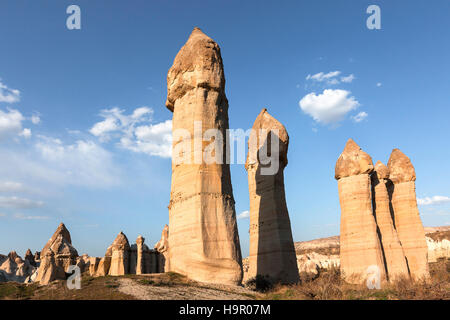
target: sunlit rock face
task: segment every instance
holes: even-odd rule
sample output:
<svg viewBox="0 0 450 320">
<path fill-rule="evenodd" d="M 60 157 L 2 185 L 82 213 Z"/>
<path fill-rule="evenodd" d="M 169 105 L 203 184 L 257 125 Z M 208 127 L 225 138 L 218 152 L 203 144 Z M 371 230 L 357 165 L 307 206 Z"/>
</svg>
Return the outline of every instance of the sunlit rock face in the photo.
<svg viewBox="0 0 450 320">
<path fill-rule="evenodd" d="M 377 227 L 374 215 L 372 209 L 372 199 L 371 180 L 370 175 L 373 170 L 373 165 L 371 157 L 366 153 L 351 139 L 349 139 L 344 150 L 337 161 L 335 169 L 335 177 L 338 181 L 338 187 L 341 211 L 340 252 L 341 273 L 346 280 L 351 283 L 364 283 L 368 276 L 368 270 L 378 269 L 380 275 L 382 280 L 386 279 L 385 267 L 380 240 L 377 233 Z"/>
<path fill-rule="evenodd" d="M 250 247 L 248 277 L 252 278 L 257 275 L 268 276 L 272 281 L 288 284 L 299 282 L 299 275 L 288 210 L 286 202 L 284 184 L 284 169 L 287 164 L 287 156 L 289 137 L 284 126 L 269 114 L 264 108 L 255 121 L 252 129 L 257 141 L 253 144 L 249 140 L 249 149 L 246 167 L 248 178 L 250 201 Z M 279 162 L 278 168 L 273 172 L 265 174 L 261 169 L 265 164 L 261 163 L 259 153 L 260 148 L 265 144 L 270 151 L 274 143 L 278 144 L 277 149 L 277 154 L 271 154 L 271 158 Z"/>
<path fill-rule="evenodd" d="M 225 163 L 227 136 L 226 131 L 229 127 L 228 116 L 228 103 L 225 93 L 225 80 L 222 60 L 219 46 L 199 29 L 195 27 L 186 43 L 178 53 L 168 73 L 167 80 L 168 91 L 166 107 L 173 112 L 172 180 L 169 213 L 170 270 L 186 275 L 191 279 L 206 282 L 229 284 L 239 284 L 242 279 L 242 262 L 231 181 L 229 164 Z M 223 139 L 224 144 L 216 143 L 220 137 L 214 137 L 209 141 L 200 141 L 208 129 L 217 129 Z M 212 146 L 220 146 L 210 153 L 220 161 L 206 162 L 203 154 Z M 175 134 L 181 130 L 188 133 L 192 140 L 178 139 Z M 187 145 L 189 149 L 180 153 L 180 147 Z M 181 157 L 185 161 L 178 161 Z"/>
<path fill-rule="evenodd" d="M 393 223 L 390 207 L 390 202 L 386 184 L 388 183 L 389 174 L 389 170 L 382 162 L 378 161 L 375 166 L 374 171 L 371 176 L 372 180 L 372 197 L 374 213 L 379 231 L 389 280 L 397 280 L 401 278 L 409 278 L 408 268 L 403 250 Z"/>
<path fill-rule="evenodd" d="M 395 226 L 406 257 L 411 277 L 415 279 L 429 279 L 429 274 L 427 253 L 428 255 L 427 243 L 425 237 L 425 232 L 421 221 L 416 199 L 415 184 L 416 177 L 415 170 L 409 158 L 398 149 L 394 149 L 389 157 L 388 167 L 390 171 L 390 179 L 392 182 L 388 188 L 394 213 Z"/>
</svg>

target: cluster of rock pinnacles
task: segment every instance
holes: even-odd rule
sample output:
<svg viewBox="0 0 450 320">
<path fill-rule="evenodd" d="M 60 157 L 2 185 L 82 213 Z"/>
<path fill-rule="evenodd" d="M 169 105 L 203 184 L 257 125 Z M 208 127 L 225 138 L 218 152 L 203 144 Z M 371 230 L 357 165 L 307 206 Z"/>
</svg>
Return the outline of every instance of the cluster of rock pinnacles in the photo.
<svg viewBox="0 0 450 320">
<path fill-rule="evenodd" d="M 371 157 L 358 146 L 353 140 L 349 139 L 344 150 L 338 159 L 335 168 L 335 177 L 338 181 L 338 185 L 341 211 L 340 250 L 341 275 L 350 283 L 360 283 L 365 280 L 376 265 L 381 281 L 394 281 L 403 278 L 412 278 L 416 280 L 425 280 L 429 277 L 427 253 L 427 246 L 424 229 L 418 212 L 415 189 L 415 171 L 410 159 L 398 149 L 393 149 L 387 166 L 379 161 L 374 166 Z"/>
<path fill-rule="evenodd" d="M 122 231 L 107 250 L 103 258 L 80 256 L 72 245 L 70 234 L 62 223 L 40 253 L 39 268 L 29 251 L 25 263 L 11 253 L 8 261 L 16 260 L 21 269 L 20 274 L 29 273 L 29 280 L 45 284 L 58 279 L 66 279 L 69 266 L 76 265 L 93 276 L 157 273 L 171 271 L 183 274 L 194 280 L 222 284 L 240 284 L 244 276 L 229 164 L 225 161 L 214 163 L 196 162 L 194 141 L 189 141 L 191 153 L 183 154 L 185 162 L 177 163 L 172 156 L 172 181 L 169 208 L 169 226 L 165 226 L 160 241 L 150 250 L 144 243 L 144 238 L 140 236 L 132 246 Z M 374 168 L 371 158 L 350 139 L 336 165 L 341 211 L 341 270 L 347 281 L 360 283 L 370 266 L 378 266 L 384 279 L 394 279 L 404 275 L 418 278 L 427 277 L 427 246 L 415 199 L 415 173 L 409 159 L 397 149 L 393 151 L 387 167 L 378 162 Z M 284 188 L 284 169 L 288 162 L 287 157 L 289 137 L 284 126 L 263 109 L 257 117 L 252 128 L 256 135 L 256 144 L 250 144 L 245 169 L 247 170 L 250 200 L 250 246 L 248 279 L 261 275 L 272 281 L 284 283 L 295 283 L 300 280 Z M 196 121 L 202 122 L 201 137 L 209 129 L 219 130 L 227 140 L 228 118 L 228 103 L 225 93 L 225 78 L 219 45 L 196 27 L 177 55 L 167 77 L 168 92 L 166 106 L 173 113 L 172 130 L 185 129 L 194 137 Z M 259 157 L 259 150 L 266 143 L 267 150 L 273 142 L 278 143 L 278 153 L 279 167 L 273 174 L 262 174 L 265 164 Z M 185 142 L 173 140 L 173 151 L 178 150 L 177 144 Z M 222 153 L 225 158 L 227 141 L 224 142 Z"/>
</svg>

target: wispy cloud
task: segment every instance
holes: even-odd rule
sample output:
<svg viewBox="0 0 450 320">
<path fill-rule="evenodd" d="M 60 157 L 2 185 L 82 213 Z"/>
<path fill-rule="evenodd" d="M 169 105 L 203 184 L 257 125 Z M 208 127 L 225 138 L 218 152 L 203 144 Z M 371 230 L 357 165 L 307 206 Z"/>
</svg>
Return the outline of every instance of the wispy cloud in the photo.
<svg viewBox="0 0 450 320">
<path fill-rule="evenodd" d="M 0 196 L 0 207 L 3 208 L 15 208 L 26 209 L 43 207 L 44 206 L 44 202 L 40 201 L 36 201 L 24 198 L 15 197 L 15 196 L 10 197 L 6 197 L 2 196 L 1 198 Z"/>
<path fill-rule="evenodd" d="M 247 209 L 246 211 L 244 211 L 237 215 L 237 219 L 243 219 L 248 218 L 250 217 L 249 212 Z"/>
<path fill-rule="evenodd" d="M 367 113 L 363 111 L 361 112 L 360 112 L 356 115 L 351 117 L 354 122 L 358 123 L 364 120 L 368 117 L 368 113 Z"/>
<path fill-rule="evenodd" d="M 152 156 L 156 156 L 168 158 L 171 157 L 172 141 L 172 121 L 168 120 L 158 123 L 152 123 L 152 119 L 153 109 L 146 107 L 142 107 L 135 109 L 131 114 L 126 115 L 124 110 L 116 108 L 102 110 L 100 115 L 105 119 L 95 124 L 91 129 L 90 133 L 99 138 L 101 142 L 106 142 L 112 139 L 118 139 L 117 144 L 121 147 L 139 153 L 144 153 Z"/>
<path fill-rule="evenodd" d="M 46 220 L 50 218 L 47 216 L 41 216 L 25 215 L 21 213 L 17 213 L 13 215 L 13 218 L 19 220 Z"/>
<path fill-rule="evenodd" d="M 0 102 L 11 103 L 15 103 L 19 101 L 20 101 L 20 91 L 16 89 L 12 89 L 10 88 L 6 85 L 0 80 Z"/>
<path fill-rule="evenodd" d="M 433 205 L 445 203 L 450 202 L 450 197 L 444 196 L 440 196 L 439 195 L 435 196 L 422 198 L 417 198 L 417 203 L 420 205 L 424 206 L 429 205 Z"/>
<path fill-rule="evenodd" d="M 341 79 L 341 82 L 347 83 L 351 83 L 355 78 L 356 77 L 352 74 L 350 74 L 350 75 L 339 78 Z"/>
<path fill-rule="evenodd" d="M 15 109 L 7 108 L 6 112 L 0 109 L 0 140 L 13 136 L 17 136 L 18 135 L 27 138 L 31 137 L 31 130 L 27 128 L 23 129 L 22 126 L 25 119 L 21 112 Z"/>
<path fill-rule="evenodd" d="M 309 80 L 322 83 L 325 83 L 329 85 L 336 85 L 342 82 L 345 83 L 351 83 L 355 78 L 354 74 L 338 77 L 341 75 L 341 71 L 333 71 L 326 73 L 324 72 L 320 72 L 312 75 L 310 74 L 307 75 L 306 80 Z"/>
</svg>

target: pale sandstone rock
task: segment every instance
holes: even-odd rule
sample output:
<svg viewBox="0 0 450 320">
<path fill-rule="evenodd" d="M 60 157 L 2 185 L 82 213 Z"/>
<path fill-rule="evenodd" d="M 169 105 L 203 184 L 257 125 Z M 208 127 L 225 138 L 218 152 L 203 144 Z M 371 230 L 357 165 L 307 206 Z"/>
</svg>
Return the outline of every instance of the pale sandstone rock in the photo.
<svg viewBox="0 0 450 320">
<path fill-rule="evenodd" d="M 11 251 L 7 256 L 0 256 L 0 270 L 7 281 L 24 282 L 26 279 L 28 277 L 36 271 L 36 268 L 30 264 L 28 260 L 23 260 L 15 251 Z"/>
<path fill-rule="evenodd" d="M 97 272 L 100 260 L 102 259 L 98 257 L 90 257 L 89 260 L 89 272 L 90 276 L 95 276 Z"/>
<path fill-rule="evenodd" d="M 409 274 L 405 256 L 391 217 L 390 202 L 386 184 L 389 177 L 389 169 L 380 161 L 378 161 L 375 166 L 375 170 L 372 175 L 372 195 L 373 209 L 377 225 L 379 229 L 382 247 L 388 276 L 389 280 L 397 280 L 401 278 L 409 278 Z"/>
<path fill-rule="evenodd" d="M 77 262 L 78 252 L 72 245 L 70 233 L 67 229 L 63 223 L 61 223 L 53 235 L 47 243 L 41 252 L 41 256 L 46 256 L 47 250 L 51 249 L 55 255 L 54 257 L 56 265 L 61 267 L 65 271 L 67 271 L 70 265 L 75 265 Z"/>
<path fill-rule="evenodd" d="M 249 277 L 253 278 L 257 275 L 267 276 L 273 281 L 287 284 L 299 282 L 299 276 L 288 210 L 285 197 L 284 182 L 284 169 L 287 164 L 287 154 L 289 139 L 287 132 L 283 125 L 270 115 L 264 108 L 255 120 L 252 130 L 257 134 L 252 139 L 257 139 L 253 145 L 249 141 L 249 149 L 246 167 L 248 174 L 250 201 L 250 238 Z M 260 157 L 259 150 L 266 143 L 267 150 L 271 150 L 271 143 L 279 144 L 279 155 L 270 155 L 279 162 L 278 170 L 273 174 L 264 174 L 260 171 L 264 165 L 259 161 Z M 267 142 L 271 131 L 274 135 L 275 141 Z"/>
<path fill-rule="evenodd" d="M 446 258 L 444 259 L 450 258 L 450 241 L 447 239 L 443 239 L 439 241 L 436 241 L 429 237 L 426 237 L 426 239 L 428 250 L 428 262 L 435 262 L 439 259 L 442 258 Z"/>
<path fill-rule="evenodd" d="M 170 245 L 170 270 L 187 276 L 198 281 L 226 284 L 239 284 L 242 279 L 242 271 L 241 256 L 229 165 L 217 163 L 207 164 L 202 156 L 203 151 L 208 151 L 210 147 L 220 145 L 213 142 L 194 144 L 194 138 L 190 142 L 190 152 L 185 149 L 184 159 L 189 159 L 190 163 L 177 163 L 179 144 L 188 145 L 184 140 L 173 139 L 171 200 L 169 205 Z M 201 129 L 195 132 L 198 139 L 209 129 L 219 129 L 225 143 L 217 149 L 216 157 L 225 159 L 227 138 L 226 131 L 229 127 L 228 118 L 228 103 L 225 93 L 225 81 L 222 60 L 219 46 L 199 29 L 195 28 L 186 43 L 177 55 L 167 77 L 168 94 L 166 104 L 167 108 L 173 112 L 173 132 L 182 129 L 188 131 L 193 138 L 195 122 L 201 121 Z"/>
<path fill-rule="evenodd" d="M 58 280 L 65 280 L 66 276 L 64 271 L 62 267 L 57 265 L 55 259 L 55 254 L 51 248 L 47 248 L 45 251 L 45 255 L 41 255 L 42 259 L 41 260 L 41 264 L 37 272 L 37 275 L 34 281 L 38 282 L 42 285 L 46 285 L 53 281 Z"/>
<path fill-rule="evenodd" d="M 141 274 L 145 273 L 144 256 L 143 258 L 144 252 L 144 244 L 145 238 L 143 238 L 140 234 L 136 240 L 137 250 L 137 257 L 136 270 L 136 274 L 140 275 Z"/>
<path fill-rule="evenodd" d="M 163 229 L 161 236 L 161 239 L 155 244 L 154 249 L 159 253 L 158 258 L 158 263 L 157 261 L 158 267 L 157 271 L 158 273 L 169 272 L 170 270 L 169 249 L 169 241 L 168 243 L 169 235 L 169 226 L 166 224 Z"/>
<path fill-rule="evenodd" d="M 394 221 L 398 236 L 403 248 L 409 269 L 410 275 L 415 279 L 429 279 L 429 273 L 427 259 L 427 244 L 425 238 L 425 232 L 422 223 L 417 205 L 415 187 L 415 181 L 416 177 L 414 168 L 409 158 L 398 149 L 394 149 L 389 159 L 388 166 L 390 173 L 390 180 L 394 183 L 388 186 L 394 213 Z"/>
<path fill-rule="evenodd" d="M 380 241 L 377 232 L 377 227 L 372 210 L 371 183 L 369 174 L 373 171 L 373 164 L 370 156 L 366 153 L 351 139 L 349 139 L 343 152 L 337 161 L 335 172 L 335 178 L 338 179 L 338 186 L 341 211 L 340 256 L 341 272 L 346 281 L 353 283 L 364 283 L 368 275 L 367 270 L 371 267 L 376 266 L 380 271 L 381 279 L 386 280 L 385 266 L 382 253 Z"/>
<path fill-rule="evenodd" d="M 98 264 L 98 266 L 96 270 L 95 275 L 97 277 L 105 276 L 109 274 L 110 267 L 111 265 L 111 261 L 112 257 L 110 256 L 106 256 L 102 258 L 101 258 Z"/>
<path fill-rule="evenodd" d="M 111 264 L 108 275 L 115 276 L 124 275 L 129 273 L 129 256 L 130 246 L 127 237 L 121 231 L 116 238 L 111 246 L 112 255 L 111 256 Z"/>
</svg>

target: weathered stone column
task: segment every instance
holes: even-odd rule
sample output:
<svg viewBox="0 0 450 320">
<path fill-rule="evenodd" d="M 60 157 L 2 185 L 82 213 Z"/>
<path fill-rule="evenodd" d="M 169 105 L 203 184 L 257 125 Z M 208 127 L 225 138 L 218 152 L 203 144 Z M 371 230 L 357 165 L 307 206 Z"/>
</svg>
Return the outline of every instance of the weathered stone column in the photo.
<svg viewBox="0 0 450 320">
<path fill-rule="evenodd" d="M 112 253 L 111 264 L 109 270 L 109 275 L 114 276 L 124 275 L 129 273 L 129 254 L 130 246 L 127 237 L 121 231 L 114 241 L 111 247 Z"/>
<path fill-rule="evenodd" d="M 171 271 L 177 272 L 199 281 L 227 284 L 239 284 L 242 279 L 242 262 L 231 181 L 229 164 L 225 161 L 226 157 L 228 138 L 226 131 L 229 127 L 228 116 L 228 103 L 225 93 L 225 80 L 221 55 L 219 46 L 199 29 L 195 28 L 186 43 L 177 55 L 167 77 L 168 92 L 166 107 L 173 112 L 172 182 L 169 209 L 170 241 L 170 265 Z M 211 162 L 206 160 L 205 154 L 213 155 L 216 159 Z M 188 134 L 180 140 L 179 133 Z"/>
<path fill-rule="evenodd" d="M 169 272 L 170 270 L 169 247 L 169 226 L 166 224 L 163 229 L 160 240 L 155 244 L 154 248 L 156 251 L 154 254 L 155 263 L 156 267 L 156 273 L 160 273 Z"/>
<path fill-rule="evenodd" d="M 143 257 L 144 245 L 145 238 L 144 238 L 140 235 L 139 235 L 136 241 L 137 249 L 137 255 L 136 274 L 138 275 L 143 274 L 145 269 L 144 266 L 144 261 Z"/>
<path fill-rule="evenodd" d="M 428 259 L 427 261 L 428 252 L 424 229 L 421 221 L 416 199 L 415 184 L 416 177 L 414 168 L 409 158 L 398 149 L 394 149 L 391 154 L 388 165 L 390 172 L 390 179 L 393 183 L 389 189 L 393 209 L 394 213 L 395 227 L 406 257 L 411 277 L 416 280 L 429 278 Z"/>
<path fill-rule="evenodd" d="M 256 142 L 252 145 L 252 137 L 249 142 L 249 150 L 246 165 L 248 177 L 250 200 L 250 248 L 248 277 L 252 278 L 257 275 L 268 276 L 273 281 L 287 284 L 299 282 L 299 275 L 289 216 L 285 197 L 284 180 L 284 169 L 287 164 L 287 156 L 289 137 L 285 127 L 268 113 L 264 108 L 256 119 L 252 128 Z M 268 151 L 272 149 L 271 143 L 278 143 L 278 155 L 271 154 L 272 161 L 278 161 L 277 169 L 273 173 L 265 174 L 261 171 L 262 167 L 275 164 L 262 164 L 260 158 L 260 149 L 265 143 Z M 261 155 L 267 157 L 267 152 L 266 153 Z"/>
<path fill-rule="evenodd" d="M 377 228 L 372 209 L 371 183 L 369 174 L 373 171 L 373 165 L 371 157 L 366 153 L 351 139 L 349 139 L 342 154 L 338 158 L 335 169 L 335 177 L 338 181 L 338 186 L 341 210 L 340 252 L 341 272 L 346 281 L 352 283 L 363 283 L 368 275 L 369 266 L 372 271 L 375 266 L 379 271 L 381 281 L 386 279 L 385 268 L 380 241 L 377 234 Z"/>
<path fill-rule="evenodd" d="M 404 253 L 392 220 L 389 197 L 386 184 L 389 177 L 389 169 L 380 161 L 378 161 L 375 166 L 375 170 L 372 174 L 372 195 L 373 209 L 380 236 L 385 262 L 389 280 L 392 281 L 398 280 L 401 278 L 409 278 L 409 273 Z"/>
</svg>

